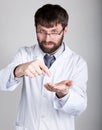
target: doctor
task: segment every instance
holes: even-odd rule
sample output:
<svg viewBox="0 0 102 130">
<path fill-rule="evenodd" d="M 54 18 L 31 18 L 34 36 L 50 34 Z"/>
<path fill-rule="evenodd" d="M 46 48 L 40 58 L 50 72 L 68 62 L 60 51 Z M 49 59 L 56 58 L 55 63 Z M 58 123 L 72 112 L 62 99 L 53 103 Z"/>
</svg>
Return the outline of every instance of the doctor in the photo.
<svg viewBox="0 0 102 130">
<path fill-rule="evenodd" d="M 86 109 L 87 103 L 87 79 L 88 81 L 87 72 L 87 65 L 83 58 L 78 55 L 71 50 L 63 41 L 64 36 L 67 31 L 68 21 L 68 14 L 65 9 L 58 5 L 46 4 L 37 10 L 34 17 L 35 21 L 36 33 L 38 44 L 36 44 L 31 47 L 24 47 L 19 49 L 16 55 L 11 64 L 10 64 L 5 68 L 0 71 L 0 90 L 7 91 L 13 91 L 17 86 L 22 85 L 22 91 L 18 114 L 15 124 L 14 130 L 75 130 L 74 125 L 74 117 L 82 113 Z"/>
</svg>

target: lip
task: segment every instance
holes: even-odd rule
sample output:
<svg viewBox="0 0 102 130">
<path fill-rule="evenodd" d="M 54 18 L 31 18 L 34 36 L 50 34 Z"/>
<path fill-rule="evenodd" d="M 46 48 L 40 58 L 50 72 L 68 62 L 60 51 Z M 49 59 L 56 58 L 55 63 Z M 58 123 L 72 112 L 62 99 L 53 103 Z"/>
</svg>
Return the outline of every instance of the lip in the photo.
<svg viewBox="0 0 102 130">
<path fill-rule="evenodd" d="M 53 43 L 43 43 L 43 46 L 46 47 L 53 47 L 54 46 Z"/>
</svg>

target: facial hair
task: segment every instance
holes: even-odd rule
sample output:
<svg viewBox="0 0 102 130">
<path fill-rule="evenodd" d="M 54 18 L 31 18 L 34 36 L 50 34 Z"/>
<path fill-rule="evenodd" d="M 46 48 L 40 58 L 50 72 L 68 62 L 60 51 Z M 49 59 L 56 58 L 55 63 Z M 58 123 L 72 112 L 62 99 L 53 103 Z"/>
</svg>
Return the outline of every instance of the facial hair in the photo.
<svg viewBox="0 0 102 130">
<path fill-rule="evenodd" d="M 62 36 L 57 43 L 56 43 L 52 41 L 47 42 L 45 41 L 40 41 L 39 38 L 37 38 L 40 49 L 45 53 L 52 54 L 58 50 L 62 44 L 63 38 L 64 36 L 62 34 Z M 43 45 L 45 44 L 53 44 L 53 47 L 52 48 L 48 48 Z"/>
</svg>

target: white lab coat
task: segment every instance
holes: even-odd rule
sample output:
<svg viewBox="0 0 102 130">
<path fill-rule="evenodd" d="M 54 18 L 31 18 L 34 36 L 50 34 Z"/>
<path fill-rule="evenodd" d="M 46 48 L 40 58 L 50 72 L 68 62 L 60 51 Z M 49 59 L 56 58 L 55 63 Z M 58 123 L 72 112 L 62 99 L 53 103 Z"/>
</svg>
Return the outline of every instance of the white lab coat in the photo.
<svg viewBox="0 0 102 130">
<path fill-rule="evenodd" d="M 87 67 L 86 63 L 80 56 L 76 54 L 72 51 L 65 45 L 65 50 L 56 60 L 53 64 L 50 69 L 51 73 L 51 77 L 46 76 L 42 75 L 34 78 L 30 78 L 26 76 L 25 76 L 21 78 L 15 78 L 13 74 L 13 71 L 16 66 L 23 63 L 37 59 L 41 60 L 43 64 L 44 63 L 43 58 L 43 54 L 38 45 L 37 44 L 31 47 L 25 47 L 20 49 L 11 64 L 10 64 L 4 69 L 0 71 L 0 90 L 11 91 L 12 91 L 18 86 L 22 83 L 22 91 L 20 104 L 16 122 L 14 130 L 75 130 L 74 125 L 74 116 L 78 115 L 84 111 L 87 105 L 87 96 L 86 92 L 87 88 L 86 86 L 88 77 L 87 74 Z M 59 82 L 63 80 L 68 80 L 73 80 L 73 84 L 69 91 L 68 95 L 60 99 L 56 97 L 55 93 L 49 91 L 44 88 L 44 84 L 48 82 L 55 83 Z"/>
</svg>

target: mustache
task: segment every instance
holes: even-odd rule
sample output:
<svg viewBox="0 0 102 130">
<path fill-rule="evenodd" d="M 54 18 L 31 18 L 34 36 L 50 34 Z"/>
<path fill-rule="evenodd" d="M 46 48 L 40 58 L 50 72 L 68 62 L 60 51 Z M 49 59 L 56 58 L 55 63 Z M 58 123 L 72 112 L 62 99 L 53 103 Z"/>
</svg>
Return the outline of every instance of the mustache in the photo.
<svg viewBox="0 0 102 130">
<path fill-rule="evenodd" d="M 51 41 L 47 42 L 46 41 L 42 41 L 41 44 L 55 44 L 55 43 Z"/>
</svg>

